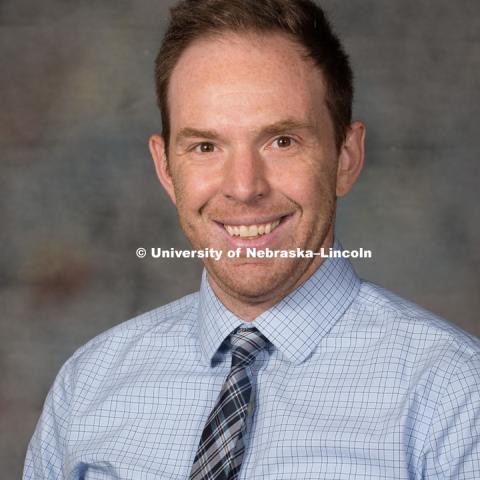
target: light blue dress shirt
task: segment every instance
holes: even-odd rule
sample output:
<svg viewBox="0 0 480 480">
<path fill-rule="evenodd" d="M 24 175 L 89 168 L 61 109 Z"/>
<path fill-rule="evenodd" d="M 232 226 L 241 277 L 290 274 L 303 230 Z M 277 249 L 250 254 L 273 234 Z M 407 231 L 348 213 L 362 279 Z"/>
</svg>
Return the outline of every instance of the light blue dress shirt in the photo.
<svg viewBox="0 0 480 480">
<path fill-rule="evenodd" d="M 306 283 L 248 325 L 255 325 L 271 342 L 270 348 L 259 354 L 249 373 L 254 380 L 256 409 L 250 419 L 240 480 L 320 480 L 480 479 L 480 341 L 428 312 L 371 283 L 361 282 L 346 259 L 328 259 Z M 110 329 L 81 348 L 64 364 L 47 398 L 42 415 L 28 449 L 23 479 L 114 480 L 188 479 L 203 428 L 230 368 L 229 333 L 244 322 L 225 309 L 214 295 L 204 273 L 200 291 Z"/>
</svg>

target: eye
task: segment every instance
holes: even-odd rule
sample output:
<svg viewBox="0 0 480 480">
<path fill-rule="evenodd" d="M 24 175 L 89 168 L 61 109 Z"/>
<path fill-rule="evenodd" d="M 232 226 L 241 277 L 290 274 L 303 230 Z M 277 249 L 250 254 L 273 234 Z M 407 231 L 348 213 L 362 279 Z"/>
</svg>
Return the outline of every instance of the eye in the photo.
<svg viewBox="0 0 480 480">
<path fill-rule="evenodd" d="M 281 149 L 289 148 L 291 146 L 295 143 L 295 141 L 292 137 L 286 136 L 280 136 L 274 140 L 273 145 L 275 147 Z"/>
<path fill-rule="evenodd" d="M 202 142 L 194 146 L 193 150 L 198 153 L 211 153 L 215 151 L 215 146 L 213 143 L 207 142 Z"/>
</svg>

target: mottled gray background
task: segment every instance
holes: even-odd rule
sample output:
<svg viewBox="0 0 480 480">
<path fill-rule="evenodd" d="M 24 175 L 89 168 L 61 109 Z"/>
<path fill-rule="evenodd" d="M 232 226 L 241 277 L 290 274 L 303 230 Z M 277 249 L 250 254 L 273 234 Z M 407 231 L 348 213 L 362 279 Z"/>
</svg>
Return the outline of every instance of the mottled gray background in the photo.
<svg viewBox="0 0 480 480">
<path fill-rule="evenodd" d="M 134 256 L 138 246 L 186 247 L 173 210 L 156 179 L 147 148 L 148 135 L 160 129 L 153 91 L 152 64 L 166 21 L 170 1 L 0 0 L 0 143 L 1 147 L 0 204 L 1 239 L 0 250 L 0 470 L 3 479 L 19 478 L 26 446 L 40 412 L 45 395 L 60 366 L 75 349 L 96 334 L 140 312 L 144 312 L 197 288 L 200 266 L 190 261 L 140 260 Z M 347 249 L 362 246 L 373 250 L 375 258 L 354 263 L 359 273 L 446 317 L 480 336 L 479 309 L 480 218 L 478 204 L 479 179 L 480 3 L 476 0 L 358 0 L 324 2 L 350 53 L 356 73 L 356 115 L 368 124 L 367 166 L 353 193 L 340 203 L 337 233 Z"/>
</svg>

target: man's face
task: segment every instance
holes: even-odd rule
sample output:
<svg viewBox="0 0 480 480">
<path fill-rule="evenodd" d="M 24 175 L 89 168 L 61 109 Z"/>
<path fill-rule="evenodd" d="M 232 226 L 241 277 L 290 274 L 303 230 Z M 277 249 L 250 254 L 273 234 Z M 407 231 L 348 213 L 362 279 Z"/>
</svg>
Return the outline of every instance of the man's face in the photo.
<svg viewBox="0 0 480 480">
<path fill-rule="evenodd" d="M 162 141 L 157 137 L 151 145 L 160 179 L 176 205 L 181 226 L 195 249 L 211 248 L 223 251 L 222 260 L 205 259 L 211 283 L 216 293 L 227 306 L 237 303 L 272 305 L 305 280 L 320 265 L 321 259 L 283 258 L 264 259 L 254 258 L 227 258 L 226 251 L 249 247 L 276 250 L 292 250 L 297 248 L 316 251 L 332 244 L 339 156 L 336 149 L 333 125 L 325 103 L 325 86 L 322 73 L 306 58 L 301 48 L 284 35 L 226 35 L 197 41 L 183 53 L 172 74 L 168 98 L 169 102 L 171 132 L 167 170 L 162 152 Z"/>
</svg>

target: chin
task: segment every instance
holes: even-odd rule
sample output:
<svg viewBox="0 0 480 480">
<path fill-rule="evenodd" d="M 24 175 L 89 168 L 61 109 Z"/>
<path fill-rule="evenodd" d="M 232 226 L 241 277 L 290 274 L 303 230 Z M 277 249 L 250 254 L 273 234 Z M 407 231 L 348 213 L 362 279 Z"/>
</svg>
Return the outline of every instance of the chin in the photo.
<svg viewBox="0 0 480 480">
<path fill-rule="evenodd" d="M 305 269 L 300 267 L 298 262 L 289 262 L 279 258 L 277 262 L 245 263 L 235 266 L 231 265 L 224 268 L 219 265 L 210 265 L 209 271 L 214 277 L 217 284 L 228 294 L 249 303 L 253 303 L 262 302 L 283 293 L 285 294 L 291 289 L 297 278 Z"/>
</svg>

